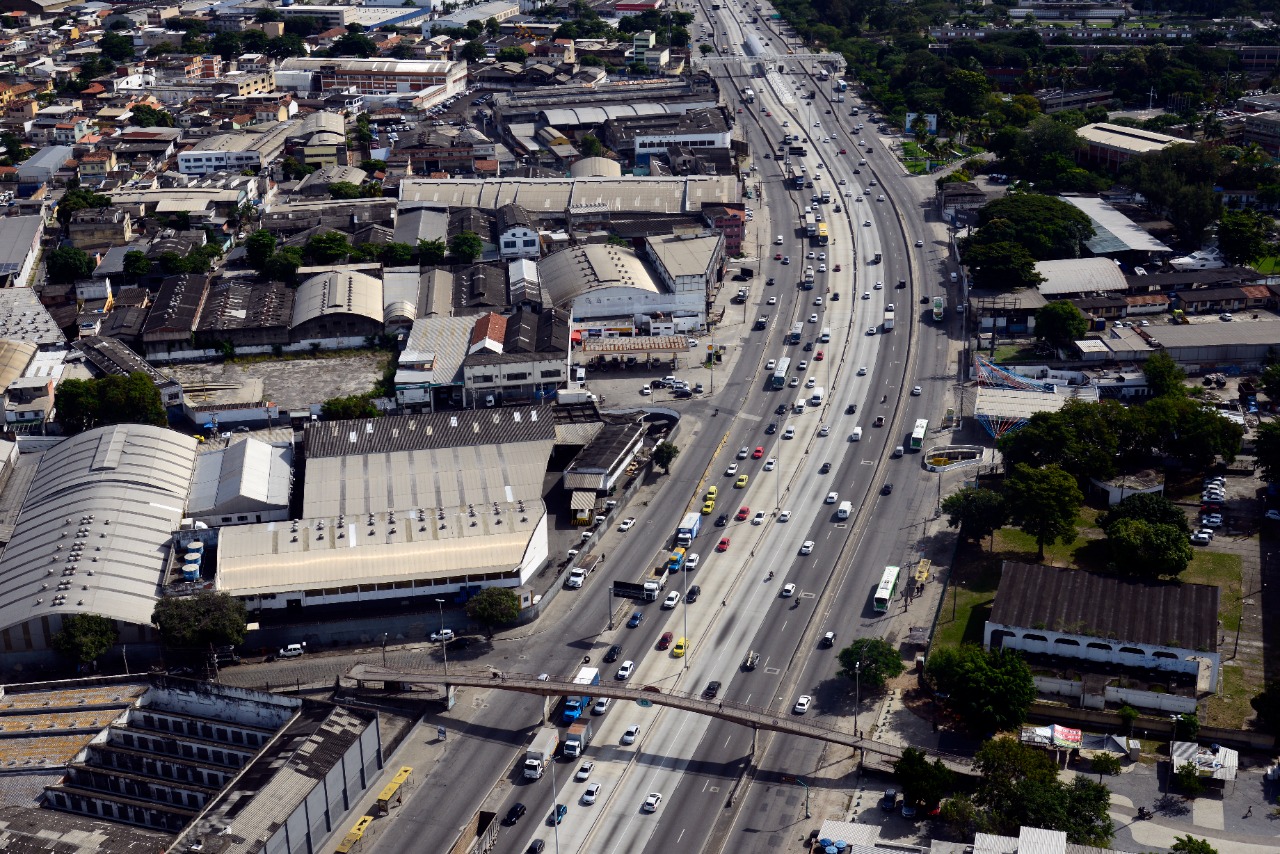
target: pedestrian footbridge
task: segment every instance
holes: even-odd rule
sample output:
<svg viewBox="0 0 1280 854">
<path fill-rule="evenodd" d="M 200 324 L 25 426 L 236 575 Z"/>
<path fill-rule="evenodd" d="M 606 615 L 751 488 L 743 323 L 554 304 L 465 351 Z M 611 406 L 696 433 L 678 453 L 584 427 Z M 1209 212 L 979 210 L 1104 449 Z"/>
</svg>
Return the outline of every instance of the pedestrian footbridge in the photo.
<svg viewBox="0 0 1280 854">
<path fill-rule="evenodd" d="M 878 764 L 891 763 L 901 757 L 902 746 L 859 736 L 854 733 L 797 716 L 726 700 L 706 699 L 698 695 L 652 686 L 631 687 L 616 683 L 592 686 L 591 696 L 644 702 L 709 716 L 752 728 L 806 737 L 861 750 L 878 760 Z M 468 686 L 553 697 L 581 694 L 581 686 L 573 684 L 572 679 L 545 674 L 538 675 L 501 671 L 489 668 L 457 668 L 407 671 L 367 664 L 357 664 L 346 675 L 363 688 L 368 683 L 397 683 L 404 688 L 415 686 Z M 918 748 L 931 758 L 941 759 L 948 767 L 961 772 L 971 772 L 971 762 L 966 758 L 942 753 L 926 748 Z"/>
</svg>

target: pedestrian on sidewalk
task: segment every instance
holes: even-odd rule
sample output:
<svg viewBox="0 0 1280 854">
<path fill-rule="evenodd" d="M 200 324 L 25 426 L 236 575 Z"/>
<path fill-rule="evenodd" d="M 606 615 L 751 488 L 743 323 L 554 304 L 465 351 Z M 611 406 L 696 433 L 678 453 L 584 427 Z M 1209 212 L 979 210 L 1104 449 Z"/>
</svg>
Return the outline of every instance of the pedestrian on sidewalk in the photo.
<svg viewBox="0 0 1280 854">
<path fill-rule="evenodd" d="M 1248 808 L 1243 818 L 1247 818 L 1251 817 L 1252 813 L 1252 803 Z"/>
</svg>

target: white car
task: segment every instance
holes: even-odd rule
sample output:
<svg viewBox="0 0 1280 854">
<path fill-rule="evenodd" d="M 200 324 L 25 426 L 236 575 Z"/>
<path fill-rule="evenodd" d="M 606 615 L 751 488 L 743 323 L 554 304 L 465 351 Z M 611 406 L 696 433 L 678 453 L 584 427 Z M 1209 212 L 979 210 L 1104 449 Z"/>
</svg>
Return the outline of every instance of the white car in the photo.
<svg viewBox="0 0 1280 854">
<path fill-rule="evenodd" d="M 809 366 L 808 360 L 802 360 L 797 364 L 797 369 L 802 372 L 806 371 Z"/>
<path fill-rule="evenodd" d="M 792 515 L 790 510 L 784 510 L 779 513 L 778 522 L 783 523 L 788 522 Z"/>
<path fill-rule="evenodd" d="M 874 286 L 874 290 L 882 290 L 884 286 L 883 281 L 877 281 Z"/>
<path fill-rule="evenodd" d="M 917 240 L 915 243 L 915 247 L 917 248 L 921 248 L 925 245 L 924 244 L 923 240 Z"/>
<path fill-rule="evenodd" d="M 765 303 L 768 305 L 776 305 L 778 301 L 776 296 L 770 296 Z"/>
<path fill-rule="evenodd" d="M 857 376 L 865 376 L 867 373 L 867 368 L 864 366 L 860 366 L 857 371 Z"/>
<path fill-rule="evenodd" d="M 663 797 L 662 793 L 654 792 L 649 794 L 642 805 L 642 811 L 649 813 L 653 813 L 658 809 Z"/>
<path fill-rule="evenodd" d="M 864 221 L 864 227 L 870 227 L 872 223 L 869 219 Z"/>
<path fill-rule="evenodd" d="M 793 713 L 799 715 L 805 714 L 809 709 L 812 702 L 812 697 L 809 695 L 801 695 L 797 700 L 793 708 Z"/>
<path fill-rule="evenodd" d="M 824 504 L 833 504 L 837 503 L 839 499 L 837 492 L 831 491 L 833 492 L 829 492 L 825 499 Z"/>
<path fill-rule="evenodd" d="M 731 477 L 737 475 L 738 467 L 737 463 L 730 463 L 726 469 L 725 474 L 726 477 Z"/>
<path fill-rule="evenodd" d="M 1207 531 L 1201 530 L 1190 535 L 1190 541 L 1193 543 L 1203 545 L 1207 545 L 1211 542 L 1212 538 Z"/>
<path fill-rule="evenodd" d="M 782 588 L 780 592 L 780 598 L 790 598 L 794 596 L 796 589 L 796 585 L 793 583 L 787 583 Z"/>
<path fill-rule="evenodd" d="M 816 379 L 812 377 L 806 378 L 805 385 L 805 389 L 813 389 L 816 385 Z"/>
<path fill-rule="evenodd" d="M 696 553 L 688 554 L 686 561 L 686 569 L 691 570 L 696 569 L 700 562 L 700 554 Z"/>
<path fill-rule="evenodd" d="M 869 291 L 864 291 L 862 295 L 862 299 L 865 300 L 869 300 L 871 297 L 871 292 Z"/>
<path fill-rule="evenodd" d="M 649 396 L 653 393 L 651 389 L 647 384 L 640 389 L 640 394 L 643 396 Z"/>
<path fill-rule="evenodd" d="M 588 761 L 582 764 L 576 773 L 574 779 L 578 782 L 584 782 L 587 780 L 594 769 L 594 762 Z"/>
<path fill-rule="evenodd" d="M 788 426 L 784 431 L 782 435 L 782 439 L 793 439 L 795 435 L 795 428 L 792 426 Z"/>
<path fill-rule="evenodd" d="M 739 460 L 745 460 L 750 454 L 750 448 L 746 446 L 742 446 L 738 451 L 736 457 Z"/>
<path fill-rule="evenodd" d="M 819 314 L 814 313 L 809 315 L 808 322 L 816 324 L 819 320 Z"/>
<path fill-rule="evenodd" d="M 606 713 L 612 704 L 612 698 L 598 698 L 595 703 L 592 710 L 592 715 L 602 715 Z"/>
<path fill-rule="evenodd" d="M 618 532 L 627 532 L 633 527 L 636 521 L 634 517 L 628 517 L 621 522 L 618 528 Z"/>
<path fill-rule="evenodd" d="M 789 387 L 794 388 L 798 387 L 800 383 L 799 377 L 793 376 L 789 382 Z"/>
<path fill-rule="evenodd" d="M 770 358 L 765 365 L 765 371 L 771 371 L 775 370 L 776 366 L 776 360 Z"/>
<path fill-rule="evenodd" d="M 635 665 L 633 661 L 627 660 L 619 667 L 615 674 L 615 680 L 624 681 L 633 673 Z M 679 600 L 679 593 L 675 594 L 677 601 Z"/>
<path fill-rule="evenodd" d="M 919 385 L 912 387 L 911 394 L 913 396 L 920 396 L 922 393 L 922 389 Z"/>
<path fill-rule="evenodd" d="M 827 437 L 830 433 L 830 429 L 829 425 L 823 424 L 819 429 L 817 435 L 820 437 Z"/>
<path fill-rule="evenodd" d="M 625 745 L 634 744 L 639 735 L 640 729 L 638 725 L 629 726 L 621 738 L 621 743 Z"/>
<path fill-rule="evenodd" d="M 823 305 L 824 300 L 822 296 L 818 296 L 814 298 L 813 303 L 814 306 L 819 306 Z"/>
<path fill-rule="evenodd" d="M 777 462 L 776 458 L 771 457 L 766 460 L 763 467 L 763 471 L 773 471 L 776 467 Z"/>
<path fill-rule="evenodd" d="M 812 260 L 816 258 L 816 251 L 810 250 L 806 256 L 807 259 Z M 816 196 L 815 199 L 816 201 Z"/>
<path fill-rule="evenodd" d="M 454 630 L 446 628 L 438 631 L 432 632 L 429 638 L 431 641 L 436 642 L 449 641 L 455 638 Z"/>
<path fill-rule="evenodd" d="M 581 799 L 582 804 L 587 805 L 593 805 L 597 799 L 602 787 L 601 783 L 591 783 L 586 788 Z"/>
<path fill-rule="evenodd" d="M 762 511 L 758 511 L 754 516 L 752 520 L 752 525 L 761 525 L 765 520 L 765 513 Z"/>
</svg>

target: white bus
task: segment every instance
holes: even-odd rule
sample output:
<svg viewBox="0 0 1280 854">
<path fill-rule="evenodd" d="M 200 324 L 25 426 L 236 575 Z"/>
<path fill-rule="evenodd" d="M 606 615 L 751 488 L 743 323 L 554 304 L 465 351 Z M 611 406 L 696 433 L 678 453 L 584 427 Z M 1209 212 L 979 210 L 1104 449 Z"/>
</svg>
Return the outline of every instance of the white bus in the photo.
<svg viewBox="0 0 1280 854">
<path fill-rule="evenodd" d="M 910 439 L 910 446 L 912 450 L 918 451 L 922 449 L 928 428 L 928 424 L 927 419 L 918 419 L 915 423 Z"/>
<path fill-rule="evenodd" d="M 890 604 L 896 595 L 900 574 L 900 568 L 896 566 L 886 566 L 874 596 L 873 606 L 875 611 L 883 613 L 889 610 Z"/>
</svg>

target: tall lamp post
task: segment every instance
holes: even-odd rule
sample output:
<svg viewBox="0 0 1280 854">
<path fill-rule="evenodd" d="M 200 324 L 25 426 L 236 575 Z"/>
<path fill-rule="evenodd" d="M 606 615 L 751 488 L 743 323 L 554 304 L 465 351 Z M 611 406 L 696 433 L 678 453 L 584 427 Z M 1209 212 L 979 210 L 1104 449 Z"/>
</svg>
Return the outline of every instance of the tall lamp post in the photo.
<svg viewBox="0 0 1280 854">
<path fill-rule="evenodd" d="M 448 674 L 447 647 L 444 634 L 443 611 L 444 600 L 436 597 L 435 601 L 438 605 L 440 616 L 440 631 L 441 643 L 444 665 L 444 672 L 447 679 Z"/>
<path fill-rule="evenodd" d="M 861 736 L 857 720 L 858 712 L 858 708 L 860 704 L 860 677 L 861 659 L 855 665 L 855 706 L 854 710 L 855 730 L 855 734 L 860 738 Z"/>
</svg>

